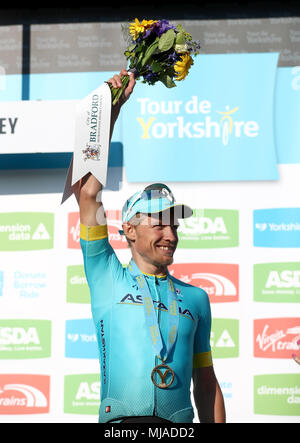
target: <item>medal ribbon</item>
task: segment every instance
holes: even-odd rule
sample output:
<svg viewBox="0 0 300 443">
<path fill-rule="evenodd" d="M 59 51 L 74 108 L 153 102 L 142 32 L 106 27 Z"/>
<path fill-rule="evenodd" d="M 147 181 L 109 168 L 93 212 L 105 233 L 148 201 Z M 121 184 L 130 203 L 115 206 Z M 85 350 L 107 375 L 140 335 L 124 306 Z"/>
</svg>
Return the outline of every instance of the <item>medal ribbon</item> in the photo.
<svg viewBox="0 0 300 443">
<path fill-rule="evenodd" d="M 168 356 L 176 343 L 179 321 L 179 311 L 176 292 L 172 280 L 167 276 L 168 284 L 168 340 L 166 354 L 163 358 L 161 355 L 163 347 L 163 343 L 157 317 L 148 284 L 145 278 L 133 260 L 131 260 L 128 266 L 129 271 L 134 281 L 136 281 L 141 292 L 143 302 L 146 325 L 149 332 L 155 355 L 164 362 L 166 361 Z"/>
</svg>

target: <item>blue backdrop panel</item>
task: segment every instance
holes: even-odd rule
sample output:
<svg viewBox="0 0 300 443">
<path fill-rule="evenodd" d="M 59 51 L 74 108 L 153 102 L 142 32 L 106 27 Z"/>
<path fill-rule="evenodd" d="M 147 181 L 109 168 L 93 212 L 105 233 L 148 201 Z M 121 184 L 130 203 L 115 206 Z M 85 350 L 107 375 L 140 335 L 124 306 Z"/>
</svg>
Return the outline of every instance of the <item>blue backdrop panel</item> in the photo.
<svg viewBox="0 0 300 443">
<path fill-rule="evenodd" d="M 158 181 L 209 181 L 254 180 L 277 180 L 278 176 L 276 151 L 274 141 L 273 112 L 278 53 L 261 53 L 259 54 L 233 54 L 201 55 L 197 57 L 188 77 L 175 88 L 168 89 L 160 83 L 152 87 L 139 83 L 123 114 L 125 162 L 127 177 L 130 182 Z"/>
</svg>

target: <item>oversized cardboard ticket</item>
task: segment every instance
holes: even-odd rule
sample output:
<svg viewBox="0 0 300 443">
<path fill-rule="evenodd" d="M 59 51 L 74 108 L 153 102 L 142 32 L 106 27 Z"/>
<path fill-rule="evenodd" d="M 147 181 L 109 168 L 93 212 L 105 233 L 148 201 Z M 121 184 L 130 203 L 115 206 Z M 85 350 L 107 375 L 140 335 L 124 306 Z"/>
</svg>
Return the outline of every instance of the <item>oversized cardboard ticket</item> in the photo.
<svg viewBox="0 0 300 443">
<path fill-rule="evenodd" d="M 76 111 L 74 153 L 68 172 L 63 196 L 62 203 L 72 195 L 75 184 L 90 171 L 104 187 L 106 184 L 110 137 L 111 103 L 111 92 L 107 82 L 103 84 L 82 100 L 77 106 Z"/>
</svg>

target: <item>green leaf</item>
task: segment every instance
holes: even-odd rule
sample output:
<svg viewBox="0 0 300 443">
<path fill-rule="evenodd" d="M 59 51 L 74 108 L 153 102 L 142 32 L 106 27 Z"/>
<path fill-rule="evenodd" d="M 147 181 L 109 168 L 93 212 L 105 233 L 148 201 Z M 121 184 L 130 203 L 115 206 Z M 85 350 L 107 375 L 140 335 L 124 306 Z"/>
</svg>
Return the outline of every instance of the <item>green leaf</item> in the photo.
<svg viewBox="0 0 300 443">
<path fill-rule="evenodd" d="M 159 39 L 157 38 L 147 49 L 145 53 L 144 57 L 141 64 L 142 66 L 146 66 L 145 65 L 148 61 L 152 55 L 158 47 Z"/>
<path fill-rule="evenodd" d="M 158 49 L 162 52 L 168 51 L 173 45 L 175 40 L 175 33 L 173 29 L 170 29 L 160 37 L 159 42 Z"/>
<path fill-rule="evenodd" d="M 135 49 L 136 45 L 137 44 L 134 44 L 130 45 L 127 49 L 127 51 L 131 52 Z"/>
<path fill-rule="evenodd" d="M 185 37 L 184 32 L 179 32 L 176 37 L 176 44 L 180 44 L 180 45 L 185 43 Z"/>
<path fill-rule="evenodd" d="M 159 76 L 159 80 L 168 88 L 176 87 L 176 85 L 172 78 L 168 75 L 166 74 L 162 74 Z"/>
<path fill-rule="evenodd" d="M 161 70 L 163 69 L 161 64 L 156 61 L 152 61 L 151 65 L 152 71 L 155 73 L 163 71 Z"/>
</svg>

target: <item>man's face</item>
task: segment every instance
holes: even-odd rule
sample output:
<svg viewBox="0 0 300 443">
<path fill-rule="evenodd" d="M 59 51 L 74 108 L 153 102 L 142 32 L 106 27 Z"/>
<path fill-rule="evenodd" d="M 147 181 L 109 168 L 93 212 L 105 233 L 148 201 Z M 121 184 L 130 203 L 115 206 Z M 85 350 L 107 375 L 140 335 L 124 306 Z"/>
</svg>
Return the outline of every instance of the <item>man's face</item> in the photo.
<svg viewBox="0 0 300 443">
<path fill-rule="evenodd" d="M 135 228 L 135 239 L 132 245 L 133 251 L 149 264 L 159 267 L 166 267 L 173 262 L 173 256 L 177 246 L 178 241 L 177 230 L 179 221 L 169 214 L 164 214 L 163 218 L 161 212 L 159 215 L 153 214 L 151 215 L 141 214 L 141 221 Z"/>
</svg>

